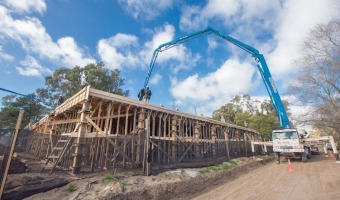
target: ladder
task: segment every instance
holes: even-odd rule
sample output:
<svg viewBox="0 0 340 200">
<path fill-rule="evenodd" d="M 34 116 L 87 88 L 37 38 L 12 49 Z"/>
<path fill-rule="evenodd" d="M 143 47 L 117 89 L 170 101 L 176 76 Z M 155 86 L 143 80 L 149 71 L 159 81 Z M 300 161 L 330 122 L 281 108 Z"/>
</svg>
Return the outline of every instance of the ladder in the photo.
<svg viewBox="0 0 340 200">
<path fill-rule="evenodd" d="M 57 144 L 53 147 L 52 151 L 48 157 L 47 158 L 47 162 L 46 160 L 45 166 L 51 161 L 53 162 L 53 167 L 49 173 L 50 174 L 51 174 L 63 157 L 69 148 L 72 139 L 71 134 L 62 134 L 60 138 L 58 139 Z M 41 171 L 41 174 L 44 171 L 45 167 L 44 167 Z"/>
</svg>

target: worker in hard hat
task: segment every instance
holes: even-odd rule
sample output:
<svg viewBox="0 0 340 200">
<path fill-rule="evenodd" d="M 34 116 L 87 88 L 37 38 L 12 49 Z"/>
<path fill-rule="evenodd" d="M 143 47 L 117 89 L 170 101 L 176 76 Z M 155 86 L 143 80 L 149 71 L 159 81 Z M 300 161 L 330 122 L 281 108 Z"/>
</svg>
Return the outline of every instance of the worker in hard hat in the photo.
<svg viewBox="0 0 340 200">
<path fill-rule="evenodd" d="M 143 87 L 138 94 L 138 97 L 141 102 L 145 94 L 145 90 Z"/>
<path fill-rule="evenodd" d="M 146 88 L 144 92 L 144 101 L 147 103 L 149 103 L 152 93 L 149 87 L 150 86 L 146 86 Z"/>
</svg>

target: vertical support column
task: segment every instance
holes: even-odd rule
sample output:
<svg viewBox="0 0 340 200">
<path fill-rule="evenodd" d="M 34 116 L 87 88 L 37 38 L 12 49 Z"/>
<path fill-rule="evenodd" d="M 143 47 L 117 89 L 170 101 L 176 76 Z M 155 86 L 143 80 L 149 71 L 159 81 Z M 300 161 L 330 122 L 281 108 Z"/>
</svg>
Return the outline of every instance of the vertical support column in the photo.
<svg viewBox="0 0 340 200">
<path fill-rule="evenodd" d="M 229 143 L 229 137 L 228 132 L 229 134 L 229 128 L 225 128 L 224 131 L 225 140 L 226 144 L 227 153 L 228 161 L 230 160 L 230 156 Z"/>
<path fill-rule="evenodd" d="M 248 154 L 247 153 L 247 138 L 246 134 L 248 133 L 245 132 L 243 133 L 244 139 L 245 152 L 246 158 Z"/>
<path fill-rule="evenodd" d="M 150 174 L 150 162 L 151 156 L 149 152 L 151 151 L 150 146 L 150 115 L 145 121 L 145 127 L 146 125 L 145 131 L 146 135 L 145 140 L 145 152 L 144 157 L 146 158 L 145 161 L 145 172 L 146 176 L 149 176 Z"/>
<path fill-rule="evenodd" d="M 268 156 L 267 148 L 267 144 L 264 144 L 264 151 L 266 156 Z"/>
<path fill-rule="evenodd" d="M 255 143 L 251 142 L 251 147 L 253 158 L 255 158 L 255 151 L 254 144 Z"/>
<path fill-rule="evenodd" d="M 211 141 L 213 156 L 213 158 L 216 158 L 217 157 L 216 146 L 216 126 L 212 125 L 211 128 Z"/>
<path fill-rule="evenodd" d="M 82 154 L 85 142 L 85 138 L 84 138 L 86 134 L 87 124 L 86 116 L 90 105 L 89 100 L 88 100 L 83 104 L 82 109 L 82 111 L 80 119 L 80 123 L 81 123 L 78 133 L 78 135 L 76 139 L 75 156 L 73 160 L 73 169 L 72 173 L 77 174 L 80 172 L 82 160 Z"/>
<path fill-rule="evenodd" d="M 172 151 L 171 155 L 172 159 L 170 160 L 174 161 L 172 162 L 177 161 L 177 136 L 176 138 L 177 134 L 177 116 L 171 116 L 171 140 L 172 142 L 171 153 Z"/>
<path fill-rule="evenodd" d="M 195 152 L 196 156 L 200 156 L 200 147 L 199 140 L 201 133 L 202 130 L 201 129 L 200 123 L 197 120 L 195 123 L 195 133 L 194 131 L 195 137 L 195 141 L 196 145 Z"/>
<path fill-rule="evenodd" d="M 138 114 L 138 133 L 137 146 L 136 161 L 137 163 L 142 161 L 141 156 L 141 133 L 143 133 L 145 126 L 145 108 L 141 108 Z"/>
<path fill-rule="evenodd" d="M 134 111 L 133 122 L 133 127 L 131 142 L 131 146 L 132 160 L 135 160 L 135 133 L 137 132 L 136 130 L 136 126 L 137 110 L 138 108 L 136 107 Z"/>
<path fill-rule="evenodd" d="M 128 120 L 129 110 L 131 105 L 130 104 L 127 108 L 126 112 L 125 121 L 125 125 L 124 136 L 125 134 L 124 139 L 124 153 L 127 153 L 126 146 L 127 148 L 126 140 L 128 132 Z M 124 170 L 126 166 L 126 159 L 127 158 L 123 157 L 123 166 Z"/>
</svg>

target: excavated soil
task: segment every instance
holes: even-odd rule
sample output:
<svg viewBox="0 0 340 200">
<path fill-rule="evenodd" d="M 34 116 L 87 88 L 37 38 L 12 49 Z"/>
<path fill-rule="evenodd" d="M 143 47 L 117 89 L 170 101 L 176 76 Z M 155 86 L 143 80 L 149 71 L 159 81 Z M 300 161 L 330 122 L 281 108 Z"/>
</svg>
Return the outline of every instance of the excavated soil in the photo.
<svg viewBox="0 0 340 200">
<path fill-rule="evenodd" d="M 189 169 L 180 169 L 164 172 L 157 175 L 153 175 L 148 177 L 126 173 L 108 174 L 108 172 L 93 174 L 89 177 L 81 177 L 77 176 L 77 179 L 73 180 L 68 184 L 62 187 L 56 188 L 47 192 L 36 194 L 26 199 L 46 199 L 50 200 L 71 199 L 132 199 L 188 199 L 208 191 L 218 185 L 234 180 L 242 175 L 262 166 L 274 159 L 271 157 L 263 157 L 263 159 L 247 158 L 239 158 L 234 160 L 237 164 L 237 166 L 227 162 L 216 166 L 203 168 Z"/>
</svg>

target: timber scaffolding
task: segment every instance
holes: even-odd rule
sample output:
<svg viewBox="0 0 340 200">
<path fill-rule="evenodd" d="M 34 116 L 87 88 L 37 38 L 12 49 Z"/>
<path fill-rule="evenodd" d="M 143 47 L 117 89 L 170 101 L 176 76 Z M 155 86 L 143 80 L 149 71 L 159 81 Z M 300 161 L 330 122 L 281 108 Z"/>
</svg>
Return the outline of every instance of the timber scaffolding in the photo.
<svg viewBox="0 0 340 200">
<path fill-rule="evenodd" d="M 31 127 L 31 134 L 27 149 L 30 153 L 55 164 L 52 170 L 56 167 L 63 169 L 72 169 L 75 174 L 85 171 L 90 171 L 121 168 L 139 169 L 148 176 L 152 170 L 156 171 L 163 169 L 181 167 L 198 167 L 210 165 L 243 156 L 252 156 L 250 141 L 260 141 L 260 134 L 254 130 L 239 126 L 177 111 L 91 88 L 87 86 L 62 104 L 55 108 L 54 112 L 43 118 Z"/>
</svg>

